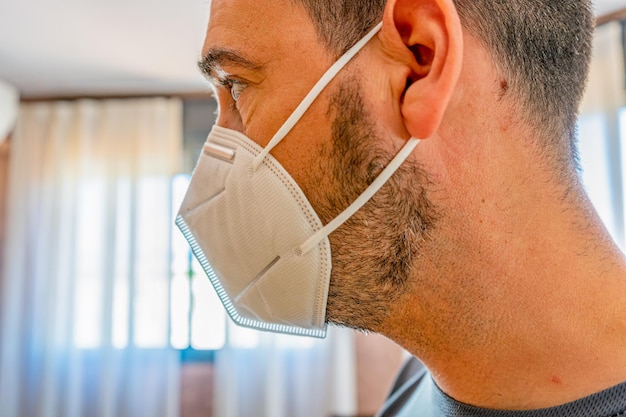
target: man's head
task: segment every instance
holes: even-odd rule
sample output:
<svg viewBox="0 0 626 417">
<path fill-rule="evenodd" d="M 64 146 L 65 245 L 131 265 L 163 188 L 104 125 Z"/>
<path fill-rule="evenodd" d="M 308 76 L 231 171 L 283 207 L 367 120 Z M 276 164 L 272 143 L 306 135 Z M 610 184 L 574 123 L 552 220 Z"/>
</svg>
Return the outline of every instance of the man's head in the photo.
<svg viewBox="0 0 626 417">
<path fill-rule="evenodd" d="M 588 0 L 401 0 L 344 2 L 336 0 L 214 0 L 201 66 L 215 84 L 220 110 L 217 124 L 243 133 L 264 148 L 309 92 L 340 55 L 382 19 L 381 31 L 350 61 L 316 99 L 271 154 L 294 179 L 324 224 L 332 220 L 358 197 L 401 150 L 410 149 L 409 157 L 372 199 L 329 236 L 332 259 L 332 272 L 326 313 L 328 321 L 383 333 L 421 359 L 446 393 L 465 403 L 500 409 L 546 408 L 571 401 L 623 380 L 626 367 L 623 297 L 614 296 L 626 292 L 626 262 L 593 210 L 576 175 L 574 143 L 575 120 L 589 65 L 593 20 Z M 271 265 L 257 274 L 257 268 L 242 279 L 249 287 L 261 280 Z M 272 243 L 282 239 L 270 224 L 266 229 Z M 271 295 L 297 294 L 278 287 Z M 281 283 L 302 285 L 291 276 Z M 416 149 L 412 138 L 422 139 Z"/>
<path fill-rule="evenodd" d="M 547 176 L 572 178 L 572 140 L 578 103 L 583 91 L 593 22 L 587 0 L 565 6 L 529 4 L 520 0 L 497 1 L 407 0 L 359 2 L 284 0 L 262 3 L 251 0 L 214 0 L 201 66 L 214 81 L 220 106 L 218 125 L 241 131 L 261 145 L 266 144 L 329 66 L 382 18 L 383 30 L 331 83 L 279 146 L 271 151 L 301 187 L 324 223 L 334 218 L 366 188 L 410 136 L 427 139 L 384 188 L 346 224 L 330 236 L 334 265 L 327 310 L 330 322 L 392 334 L 404 331 L 401 319 L 438 317 L 428 321 L 429 330 L 415 325 L 413 338 L 429 343 L 450 326 L 478 335 L 486 323 L 469 320 L 496 295 L 483 291 L 490 283 L 481 268 L 491 261 L 502 234 L 515 229 L 522 220 L 511 197 L 521 196 Z M 406 302 L 419 294 L 420 303 Z M 497 219 L 511 224 L 494 225 Z M 536 172 L 543 174 L 528 180 Z"/>
</svg>

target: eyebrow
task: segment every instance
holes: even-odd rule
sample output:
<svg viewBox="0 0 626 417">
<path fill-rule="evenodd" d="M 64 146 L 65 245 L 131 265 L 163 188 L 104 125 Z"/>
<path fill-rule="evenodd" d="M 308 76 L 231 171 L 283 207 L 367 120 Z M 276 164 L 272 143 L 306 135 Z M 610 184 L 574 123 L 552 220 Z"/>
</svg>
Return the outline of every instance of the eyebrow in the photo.
<svg viewBox="0 0 626 417">
<path fill-rule="evenodd" d="M 259 71 L 263 69 L 264 65 L 259 63 L 256 63 L 245 57 L 239 52 L 235 50 L 223 48 L 212 48 L 206 53 L 198 63 L 198 66 L 203 74 L 210 79 L 215 79 L 217 71 L 219 68 L 225 65 L 234 65 L 246 69 L 254 71 Z"/>
</svg>

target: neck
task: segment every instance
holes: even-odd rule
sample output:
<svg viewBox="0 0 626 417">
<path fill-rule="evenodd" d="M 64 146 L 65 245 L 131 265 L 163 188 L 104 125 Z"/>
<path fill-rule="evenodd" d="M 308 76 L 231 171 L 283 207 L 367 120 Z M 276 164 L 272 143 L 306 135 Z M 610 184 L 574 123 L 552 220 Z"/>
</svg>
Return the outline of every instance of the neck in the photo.
<svg viewBox="0 0 626 417">
<path fill-rule="evenodd" d="M 560 186 L 536 168 L 524 167 L 515 173 L 508 167 L 520 165 L 508 163 L 504 151 L 496 163 L 485 161 L 483 174 L 474 175 L 449 170 L 438 181 L 464 181 L 463 189 L 476 191 L 441 200 L 453 203 L 444 211 L 437 231 L 424 248 L 415 266 L 415 287 L 405 296 L 411 299 L 398 305 L 410 306 L 392 312 L 383 332 L 422 360 L 429 367 L 439 387 L 458 401 L 485 408 L 520 410 L 550 407 L 566 403 L 609 388 L 626 380 L 626 309 L 623 302 L 626 296 L 626 265 L 620 252 L 612 242 L 579 185 Z M 409 329 L 393 323 L 421 323 L 420 329 Z M 489 177 L 484 172 L 498 172 Z M 445 165 L 461 167 L 461 163 Z"/>
</svg>

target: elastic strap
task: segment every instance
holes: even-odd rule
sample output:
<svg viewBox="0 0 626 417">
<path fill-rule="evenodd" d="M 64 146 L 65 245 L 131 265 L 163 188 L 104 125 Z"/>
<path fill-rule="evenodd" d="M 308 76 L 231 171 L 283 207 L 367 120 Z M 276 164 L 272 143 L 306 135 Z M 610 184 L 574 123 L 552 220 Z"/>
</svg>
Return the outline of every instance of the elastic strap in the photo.
<svg viewBox="0 0 626 417">
<path fill-rule="evenodd" d="M 381 173 L 365 191 L 346 209 L 333 220 L 313 235 L 303 244 L 294 250 L 295 254 L 300 256 L 304 255 L 319 244 L 324 239 L 336 230 L 368 202 L 391 177 L 399 168 L 410 155 L 420 142 L 420 140 L 412 137 Z"/>
<path fill-rule="evenodd" d="M 253 170 L 256 171 L 273 148 L 278 145 L 293 128 L 306 112 L 323 90 L 348 63 L 381 29 L 382 23 L 377 24 L 368 34 L 345 53 L 341 58 L 332 65 L 311 90 L 283 125 L 276 133 L 264 150 L 257 156 L 253 162 Z"/>
</svg>

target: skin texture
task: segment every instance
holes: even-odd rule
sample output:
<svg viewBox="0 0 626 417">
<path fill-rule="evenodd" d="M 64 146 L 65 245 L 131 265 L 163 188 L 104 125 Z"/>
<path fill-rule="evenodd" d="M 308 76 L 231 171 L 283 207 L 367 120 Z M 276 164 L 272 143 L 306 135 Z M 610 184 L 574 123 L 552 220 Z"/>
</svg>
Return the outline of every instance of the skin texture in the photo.
<svg viewBox="0 0 626 417">
<path fill-rule="evenodd" d="M 593 210 L 575 175 L 561 175 L 543 156 L 540 139 L 504 92 L 506 81 L 492 62 L 485 47 L 464 30 L 451 0 L 388 0 L 381 31 L 326 89 L 288 136 L 272 153 L 297 181 L 325 223 L 347 206 L 411 136 L 424 139 L 392 181 L 358 214 L 330 237 L 334 261 L 327 315 L 331 322 L 384 334 L 421 359 L 431 371 L 438 385 L 449 395 L 462 402 L 482 407 L 521 410 L 561 405 L 626 381 L 626 263 Z M 208 58 L 203 66 L 212 78 L 220 106 L 218 125 L 241 131 L 264 146 L 335 59 L 319 39 L 306 12 L 290 1 L 214 0 L 203 53 Z"/>
</svg>

